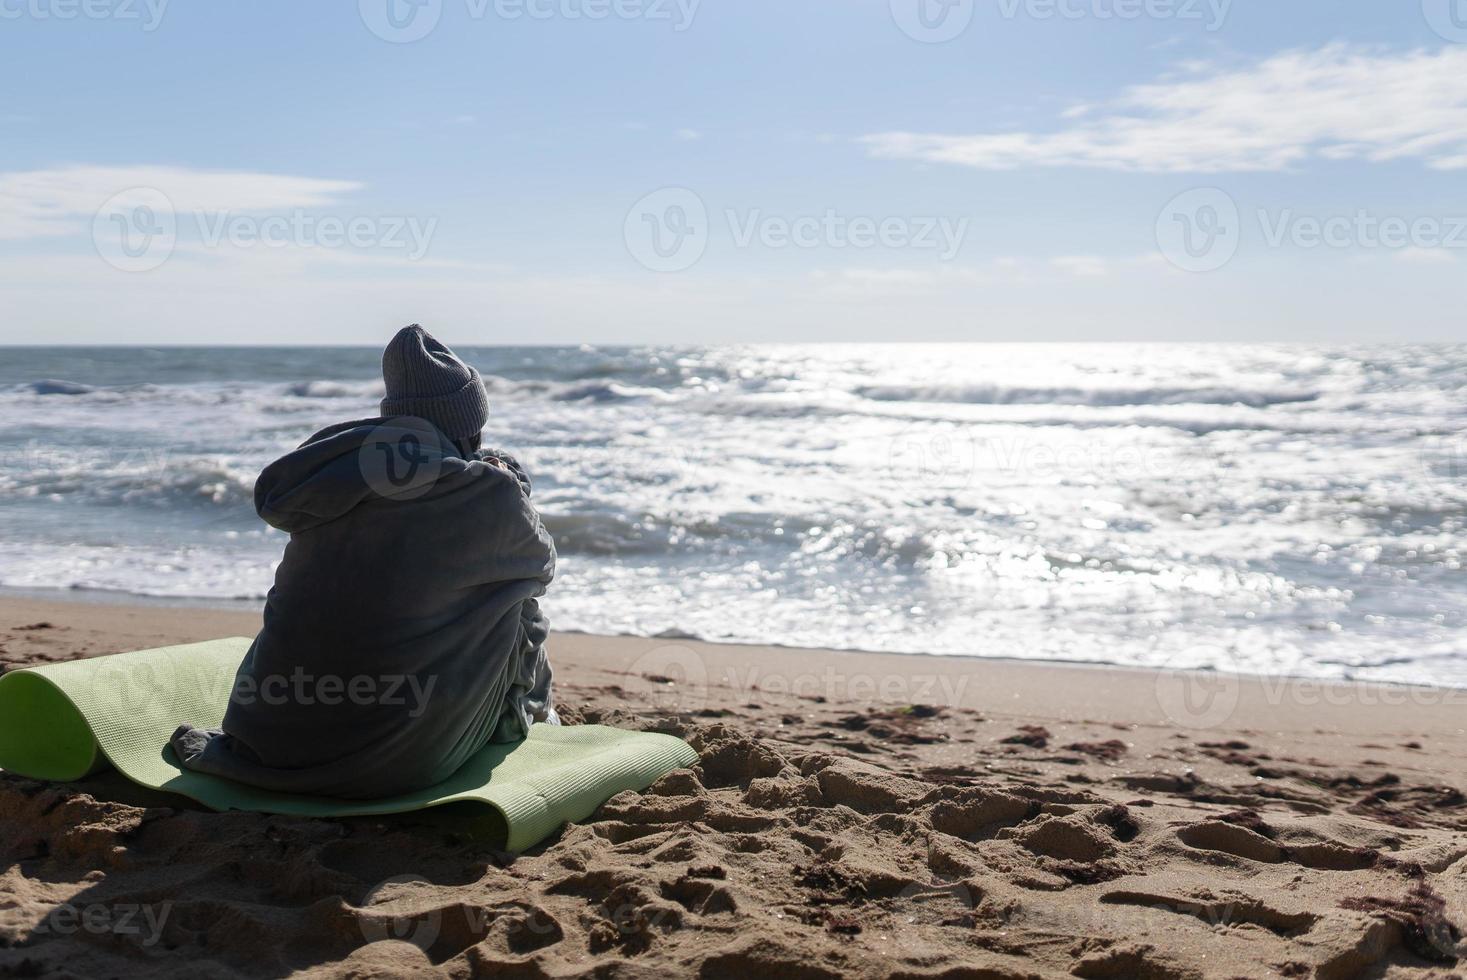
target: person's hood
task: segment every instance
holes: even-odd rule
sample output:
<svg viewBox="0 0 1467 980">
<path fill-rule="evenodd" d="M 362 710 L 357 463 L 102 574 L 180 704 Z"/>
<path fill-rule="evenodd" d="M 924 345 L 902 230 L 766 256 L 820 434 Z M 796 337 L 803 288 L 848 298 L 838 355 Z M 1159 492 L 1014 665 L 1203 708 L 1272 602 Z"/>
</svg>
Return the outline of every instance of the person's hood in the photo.
<svg viewBox="0 0 1467 980">
<path fill-rule="evenodd" d="M 265 467 L 255 485 L 255 507 L 260 517 L 276 528 L 293 534 L 342 518 L 369 499 L 408 499 L 428 493 L 439 479 L 467 468 L 469 464 L 457 455 L 451 444 L 425 420 L 405 416 L 350 421 L 321 430 L 293 451 Z"/>
</svg>

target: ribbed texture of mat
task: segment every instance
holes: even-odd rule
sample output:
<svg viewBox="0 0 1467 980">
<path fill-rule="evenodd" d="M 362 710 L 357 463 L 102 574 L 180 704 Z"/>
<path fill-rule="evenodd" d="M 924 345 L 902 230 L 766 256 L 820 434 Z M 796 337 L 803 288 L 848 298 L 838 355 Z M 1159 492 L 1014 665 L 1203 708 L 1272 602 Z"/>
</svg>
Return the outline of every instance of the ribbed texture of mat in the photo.
<svg viewBox="0 0 1467 980">
<path fill-rule="evenodd" d="M 251 641 L 243 637 L 26 668 L 0 677 L 0 768 L 41 779 L 75 779 L 103 763 L 97 752 L 130 779 L 146 787 L 181 794 L 219 811 L 233 809 L 308 816 L 351 816 L 399 813 L 459 802 L 485 804 L 504 822 L 503 847 L 516 852 L 536 844 L 568 821 L 582 820 L 606 799 L 624 790 L 643 790 L 664 773 L 694 764 L 697 754 L 682 740 L 662 734 L 630 732 L 601 726 L 534 726 L 523 743 L 486 746 L 451 778 L 429 789 L 380 801 L 362 802 L 271 793 L 179 768 L 167 743 L 179 723 L 215 728 L 221 722 L 237 668 Z M 18 678 L 34 674 L 48 684 Z M 82 724 L 95 742 L 87 742 Z"/>
</svg>

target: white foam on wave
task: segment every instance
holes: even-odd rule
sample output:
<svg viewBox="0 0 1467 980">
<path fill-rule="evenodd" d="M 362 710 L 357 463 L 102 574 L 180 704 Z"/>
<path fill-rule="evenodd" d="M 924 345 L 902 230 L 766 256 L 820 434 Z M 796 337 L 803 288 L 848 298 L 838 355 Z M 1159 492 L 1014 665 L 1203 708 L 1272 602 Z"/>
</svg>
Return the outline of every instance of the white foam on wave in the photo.
<svg viewBox="0 0 1467 980">
<path fill-rule="evenodd" d="M 256 469 L 252 464 L 238 458 L 194 457 L 162 450 L 108 451 L 69 450 L 59 451 L 35 445 L 10 453 L 7 465 L 0 469 L 0 492 L 17 499 L 75 499 L 92 505 L 164 507 L 195 504 L 221 508 L 235 507 L 252 501 Z"/>
<path fill-rule="evenodd" d="M 385 393 L 385 385 L 380 381 L 349 382 L 326 380 L 315 380 L 290 384 L 285 387 L 285 393 L 293 397 L 321 399 L 368 398 L 381 398 Z"/>
<path fill-rule="evenodd" d="M 996 384 L 915 384 L 911 385 L 865 385 L 856 389 L 857 395 L 879 401 L 956 403 L 997 405 L 1151 406 L 1156 405 L 1236 405 L 1254 408 L 1313 401 L 1320 396 L 1320 392 L 1303 388 L 1260 389 L 1225 387 L 1129 387 L 1117 385 L 1090 387 L 1033 387 Z"/>
</svg>

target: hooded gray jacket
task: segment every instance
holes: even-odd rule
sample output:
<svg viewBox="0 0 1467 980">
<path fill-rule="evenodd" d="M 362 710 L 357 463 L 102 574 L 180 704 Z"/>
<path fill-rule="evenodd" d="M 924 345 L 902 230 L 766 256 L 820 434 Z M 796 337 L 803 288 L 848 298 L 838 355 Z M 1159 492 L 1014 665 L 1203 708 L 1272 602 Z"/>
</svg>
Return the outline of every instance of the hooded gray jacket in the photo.
<svg viewBox="0 0 1467 980">
<path fill-rule="evenodd" d="M 270 790 L 357 799 L 394 795 L 440 783 L 489 741 L 517 741 L 551 709 L 551 670 L 543 650 L 549 627 L 536 602 L 554 577 L 554 545 L 529 499 L 530 482 L 512 459 L 507 470 L 485 462 L 487 451 L 465 460 L 422 419 L 399 417 L 348 422 L 325 429 L 263 471 L 255 487 L 256 510 L 265 521 L 291 535 L 266 604 L 263 627 L 239 668 L 221 731 L 182 725 L 171 740 L 183 766 Z"/>
</svg>

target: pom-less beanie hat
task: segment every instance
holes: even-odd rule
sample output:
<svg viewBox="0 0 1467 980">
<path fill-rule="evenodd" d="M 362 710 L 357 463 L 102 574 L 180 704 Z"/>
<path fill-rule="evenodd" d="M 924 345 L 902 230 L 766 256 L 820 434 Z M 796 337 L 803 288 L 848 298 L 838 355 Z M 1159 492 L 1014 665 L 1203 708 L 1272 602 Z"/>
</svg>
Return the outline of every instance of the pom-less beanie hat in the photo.
<svg viewBox="0 0 1467 980">
<path fill-rule="evenodd" d="M 383 416 L 408 415 L 426 419 L 451 439 L 462 439 L 482 431 L 488 420 L 488 397 L 479 373 L 461 360 L 447 347 L 415 323 L 399 331 L 385 348 L 382 368 L 386 391 L 380 409 Z"/>
</svg>

